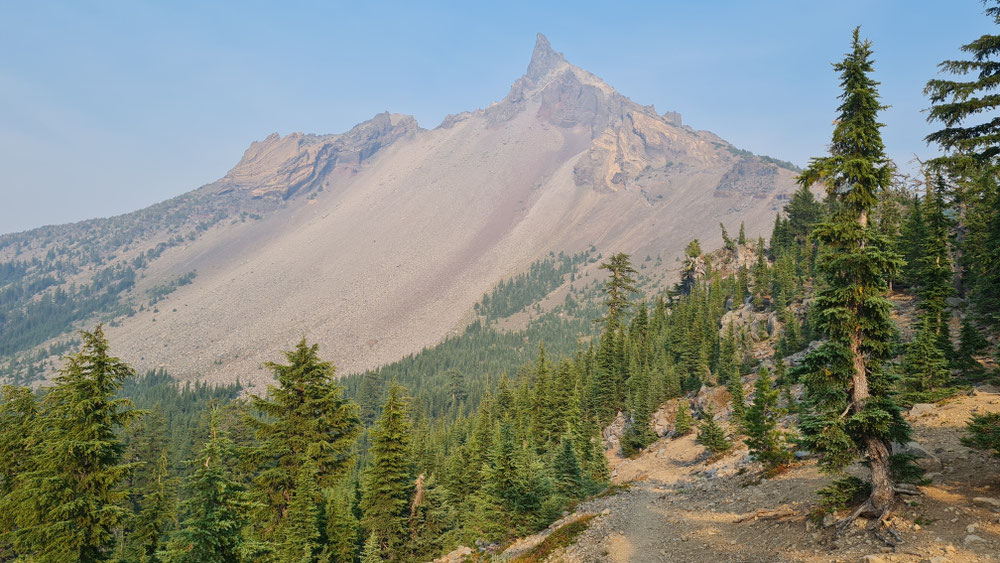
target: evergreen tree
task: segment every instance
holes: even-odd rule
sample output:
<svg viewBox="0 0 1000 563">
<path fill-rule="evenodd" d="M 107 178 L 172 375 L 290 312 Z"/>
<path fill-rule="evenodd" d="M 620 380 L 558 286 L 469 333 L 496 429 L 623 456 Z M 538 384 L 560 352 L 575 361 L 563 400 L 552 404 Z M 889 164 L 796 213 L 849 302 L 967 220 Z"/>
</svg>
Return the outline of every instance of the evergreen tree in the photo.
<svg viewBox="0 0 1000 563">
<path fill-rule="evenodd" d="M 564 435 L 557 453 L 553 460 L 554 489 L 557 494 L 570 499 L 579 497 L 582 489 L 582 479 L 580 466 L 570 437 Z"/>
<path fill-rule="evenodd" d="M 361 563 L 382 563 L 386 560 L 382 559 L 380 544 L 382 543 L 379 539 L 377 533 L 373 531 L 365 542 L 361 557 Z"/>
<path fill-rule="evenodd" d="M 273 545 L 275 560 L 283 562 L 312 563 L 319 552 L 320 526 L 320 511 L 316 501 L 320 494 L 317 484 L 317 472 L 315 464 L 309 461 L 298 471 L 293 492 L 286 511 L 284 524 L 280 527 L 280 533 Z"/>
<path fill-rule="evenodd" d="M 943 182 L 939 179 L 929 183 L 924 207 L 925 229 L 925 237 L 921 245 L 917 268 L 919 282 L 916 292 L 920 300 L 918 304 L 924 317 L 928 319 L 938 346 L 945 355 L 950 357 L 953 352 L 950 337 L 949 324 L 950 316 L 946 299 L 955 293 L 952 283 L 952 272 L 949 248 L 949 235 L 950 225 L 945 213 L 944 190 Z"/>
<path fill-rule="evenodd" d="M 124 541 L 120 542 L 118 558 L 133 561 L 155 561 L 155 552 L 159 549 L 164 534 L 175 516 L 175 479 L 170 476 L 166 435 L 166 421 L 159 403 L 132 428 L 124 460 L 137 464 L 140 469 L 134 472 L 129 488 L 129 506 L 131 513 L 125 527 Z"/>
<path fill-rule="evenodd" d="M 980 367 L 974 356 L 979 353 L 988 346 L 988 342 L 974 324 L 968 315 L 962 319 L 960 332 L 959 336 L 960 340 L 959 348 L 956 359 L 956 364 L 960 369 L 969 370 L 974 370 Z"/>
<path fill-rule="evenodd" d="M 637 272 L 631 263 L 630 256 L 624 253 L 616 253 L 608 261 L 601 264 L 599 268 L 609 270 L 609 278 L 604 287 L 606 297 L 605 304 L 607 312 L 604 318 L 606 330 L 612 327 L 619 327 L 623 321 L 622 317 L 627 311 L 630 306 L 630 296 L 637 292 L 635 276 Z"/>
<path fill-rule="evenodd" d="M 953 75 L 970 78 L 965 80 L 931 79 L 926 85 L 925 94 L 929 95 L 932 105 L 928 114 L 928 122 L 939 122 L 944 128 L 927 136 L 926 140 L 937 144 L 949 153 L 944 161 L 954 165 L 971 160 L 978 163 L 995 161 L 1000 152 L 996 138 L 1000 133 L 1000 116 L 994 117 L 983 122 L 978 118 L 983 115 L 995 115 L 1000 102 L 993 93 L 1000 64 L 994 59 L 1000 50 L 1000 35 L 986 34 L 960 48 L 971 57 L 967 60 L 946 60 L 939 65 L 940 71 Z M 987 0 L 986 14 L 1000 25 L 1000 4 L 993 0 Z"/>
<path fill-rule="evenodd" d="M 244 487 L 232 479 L 230 470 L 233 460 L 233 443 L 219 427 L 219 410 L 213 410 L 211 414 L 210 436 L 194 464 L 197 468 L 187 485 L 189 497 L 181 505 L 182 512 L 185 516 L 178 531 L 174 533 L 164 550 L 157 553 L 159 560 L 171 563 L 227 563 L 247 560 L 253 552 L 243 536 L 243 530 L 248 521 L 248 512 L 251 507 Z"/>
<path fill-rule="evenodd" d="M 335 562 L 349 562 L 354 561 L 358 552 L 358 545 L 359 523 L 353 512 L 352 491 L 344 485 L 329 490 L 325 509 L 326 521 L 325 533 L 327 544 L 325 549 L 328 559 Z"/>
<path fill-rule="evenodd" d="M 14 476 L 0 506 L 4 521 L 2 540 L 11 544 L 15 553 L 25 560 L 54 561 L 102 561 L 111 557 L 117 529 L 125 523 L 128 514 L 122 505 L 126 494 L 122 486 L 137 464 L 122 462 L 124 447 L 119 432 L 144 413 L 133 409 L 128 399 L 114 398 L 125 380 L 135 375 L 132 368 L 118 358 L 110 356 L 108 343 L 99 324 L 93 332 L 80 331 L 83 347 L 71 356 L 42 402 L 35 429 L 29 434 L 28 449 L 19 455 L 25 456 L 25 471 Z"/>
<path fill-rule="evenodd" d="M 729 450 L 732 444 L 726 439 L 726 433 L 716 420 L 711 404 L 707 404 L 703 411 L 703 418 L 700 424 L 696 442 L 704 446 L 713 454 L 724 452 Z"/>
<path fill-rule="evenodd" d="M 317 506 L 323 504 L 320 488 L 336 485 L 352 462 L 354 443 L 360 431 L 357 405 L 343 398 L 343 389 L 334 382 L 334 366 L 318 357 L 318 345 L 309 346 L 303 338 L 293 350 L 285 353 L 288 364 L 267 363 L 267 367 L 274 372 L 279 386 L 270 386 L 267 398 L 252 397 L 252 406 L 259 416 L 245 418 L 246 423 L 254 430 L 259 445 L 247 451 L 245 457 L 248 464 L 257 469 L 253 490 L 261 502 L 262 511 L 254 521 L 262 539 L 278 538 L 288 534 L 283 528 L 303 470 L 309 464 L 314 468 L 315 480 L 312 503 Z"/>
<path fill-rule="evenodd" d="M 718 380 L 725 384 L 731 395 L 734 420 L 741 420 L 745 410 L 745 396 L 741 374 L 741 367 L 737 352 L 737 345 L 733 324 L 729 323 L 727 335 L 722 342 L 719 355 Z"/>
<path fill-rule="evenodd" d="M 955 183 L 955 201 L 965 233 L 961 246 L 962 283 L 968 287 L 970 300 L 977 308 L 977 315 L 993 324 L 1000 318 L 1000 270 L 994 266 L 1000 261 L 1000 215 L 996 211 L 1000 205 L 996 170 L 1000 148 L 997 138 L 1000 131 L 1000 118 L 995 115 L 1000 102 L 993 92 L 998 72 L 997 54 L 1000 49 L 1000 35 L 985 34 L 960 48 L 968 57 L 963 60 L 945 60 L 938 66 L 942 72 L 953 75 L 955 79 L 938 78 L 928 81 L 925 90 L 931 101 L 928 117 L 929 122 L 940 124 L 943 128 L 927 136 L 926 140 L 937 144 L 947 154 L 932 161 L 931 166 L 946 170 Z M 996 23 L 1000 24 L 1000 4 L 995 0 L 987 0 L 986 14 Z"/>
<path fill-rule="evenodd" d="M 392 561 L 400 560 L 404 556 L 407 520 L 409 516 L 410 498 L 413 485 L 413 474 L 409 459 L 411 436 L 407 405 L 402 387 L 394 383 L 390 388 L 388 397 L 374 431 L 372 444 L 369 454 L 373 462 L 365 472 L 365 483 L 361 504 L 363 515 L 362 526 L 378 538 L 380 553 L 386 559 Z"/>
<path fill-rule="evenodd" d="M 416 492 L 412 506 L 409 524 L 410 540 L 410 559 L 420 561 L 428 561 L 437 557 L 441 552 L 444 545 L 444 536 L 450 529 L 452 520 L 450 507 L 446 500 L 446 494 L 436 482 L 433 476 L 429 477 L 424 481 L 422 474 L 417 480 Z"/>
<path fill-rule="evenodd" d="M 891 395 L 891 382 L 883 364 L 890 353 L 895 331 L 887 298 L 888 280 L 901 263 L 897 255 L 886 251 L 887 243 L 868 223 L 869 213 L 890 181 L 892 167 L 885 155 L 876 114 L 881 110 L 875 81 L 870 78 L 872 67 L 870 41 L 860 39 L 857 27 L 853 32 L 852 51 L 834 68 L 840 73 L 843 92 L 829 157 L 814 158 L 798 180 L 806 187 L 822 180 L 837 204 L 835 213 L 815 229 L 814 236 L 825 246 L 819 262 L 824 281 L 813 306 L 819 309 L 820 322 L 830 340 L 807 356 L 800 367 L 807 390 L 807 412 L 799 419 L 805 444 L 821 455 L 821 466 L 830 471 L 843 470 L 860 453 L 866 456 L 872 471 L 872 494 L 856 514 L 872 513 L 880 517 L 892 508 L 895 497 L 891 463 L 890 441 L 906 442 L 910 431 Z"/>
<path fill-rule="evenodd" d="M 690 407 L 687 399 L 682 399 L 677 402 L 675 417 L 675 431 L 678 436 L 682 436 L 688 434 L 692 430 L 693 424 L 693 420 L 690 411 Z"/>
<path fill-rule="evenodd" d="M 785 207 L 784 211 L 788 218 L 788 235 L 800 245 L 805 245 L 814 226 L 820 221 L 822 214 L 822 203 L 816 200 L 809 186 L 802 185 L 794 192 L 789 202 Z"/>
<path fill-rule="evenodd" d="M 752 405 L 748 408 L 744 420 L 744 427 L 747 435 L 745 442 L 750 451 L 768 470 L 788 461 L 791 456 L 784 442 L 783 434 L 777 429 L 778 401 L 778 389 L 772 389 L 772 382 L 768 368 L 764 366 L 759 371 Z"/>
<path fill-rule="evenodd" d="M 927 316 L 923 321 L 913 340 L 909 345 L 903 359 L 902 368 L 904 382 L 908 388 L 914 391 L 929 391 L 946 385 L 950 379 L 950 371 L 946 357 L 939 347 L 937 336 L 934 332 L 934 321 Z"/>
<path fill-rule="evenodd" d="M 737 242 L 737 244 L 741 247 L 747 243 L 747 240 L 745 232 L 745 226 L 743 221 L 741 221 Z"/>
</svg>

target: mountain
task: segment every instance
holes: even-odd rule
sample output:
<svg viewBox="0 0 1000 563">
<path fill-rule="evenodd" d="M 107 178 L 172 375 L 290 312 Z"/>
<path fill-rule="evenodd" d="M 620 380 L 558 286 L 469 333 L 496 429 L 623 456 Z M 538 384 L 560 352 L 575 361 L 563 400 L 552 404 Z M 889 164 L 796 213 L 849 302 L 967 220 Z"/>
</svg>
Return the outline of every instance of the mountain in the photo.
<svg viewBox="0 0 1000 563">
<path fill-rule="evenodd" d="M 422 129 L 411 116 L 382 113 L 340 135 L 272 134 L 250 145 L 240 162 L 221 179 L 178 198 L 129 215 L 0 236 L 0 314 L 0 336 L 30 335 L 3 349 L 9 373 L 57 349 L 62 330 L 104 318 L 113 320 L 106 333 L 120 355 L 140 369 L 162 366 L 181 379 L 267 381 L 270 373 L 262 367 L 303 336 L 320 343 L 324 356 L 333 359 L 343 373 L 377 366 L 432 345 L 474 319 L 473 305 L 500 280 L 517 273 L 550 251 L 571 253 L 593 246 L 600 252 L 661 256 L 666 269 L 676 269 L 681 250 L 693 237 L 715 245 L 721 221 L 734 233 L 743 220 L 750 237 L 768 233 L 776 212 L 794 189 L 793 166 L 738 149 L 714 134 L 683 125 L 679 114 L 637 104 L 592 74 L 569 63 L 539 33 L 528 68 L 503 99 L 485 108 L 448 116 L 435 129 Z M 109 297 L 87 309 L 58 309 L 72 283 Z M 40 328 L 26 312 L 48 294 L 53 306 L 42 309 L 54 319 Z M 25 288 L 44 277 L 45 285 L 33 293 Z M 19 286 L 5 302 L 3 291 Z"/>
</svg>

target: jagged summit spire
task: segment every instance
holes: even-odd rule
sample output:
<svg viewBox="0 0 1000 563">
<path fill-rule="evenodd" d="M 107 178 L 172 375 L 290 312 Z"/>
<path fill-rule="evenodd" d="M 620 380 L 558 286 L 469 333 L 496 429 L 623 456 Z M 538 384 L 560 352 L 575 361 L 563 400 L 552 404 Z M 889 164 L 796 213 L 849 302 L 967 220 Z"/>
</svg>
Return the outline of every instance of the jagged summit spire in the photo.
<svg viewBox="0 0 1000 563">
<path fill-rule="evenodd" d="M 532 81 L 536 81 L 542 77 L 561 63 L 565 62 L 564 56 L 560 53 L 554 51 L 551 46 L 548 40 L 542 33 L 538 33 L 531 60 L 526 73 L 526 77 Z"/>
</svg>

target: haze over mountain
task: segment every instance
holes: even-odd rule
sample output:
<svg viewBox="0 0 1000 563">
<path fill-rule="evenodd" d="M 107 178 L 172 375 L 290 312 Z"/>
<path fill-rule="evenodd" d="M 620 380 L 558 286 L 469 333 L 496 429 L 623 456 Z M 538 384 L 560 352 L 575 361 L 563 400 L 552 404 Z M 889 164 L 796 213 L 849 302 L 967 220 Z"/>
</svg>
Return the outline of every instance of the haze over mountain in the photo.
<svg viewBox="0 0 1000 563">
<path fill-rule="evenodd" d="M 661 255 L 668 269 L 692 237 L 715 245 L 721 221 L 734 233 L 743 220 L 750 237 L 768 233 L 780 204 L 794 189 L 794 173 L 786 164 L 737 149 L 714 134 L 683 125 L 679 114 L 637 104 L 592 74 L 572 65 L 539 33 L 526 73 L 516 80 L 505 97 L 483 109 L 451 115 L 434 129 L 422 129 L 411 116 L 382 113 L 340 135 L 274 134 L 249 146 L 240 162 L 221 179 L 187 195 L 121 218 L 48 228 L 0 237 L 0 258 L 43 256 L 50 244 L 71 249 L 80 233 L 116 233 L 127 222 L 129 236 L 104 235 L 105 264 L 131 264 L 146 248 L 170 240 L 148 263 L 125 296 L 135 305 L 172 281 L 196 271 L 193 283 L 177 284 L 151 308 L 121 318 L 106 332 L 121 356 L 138 368 L 164 366 L 176 377 L 225 381 L 270 378 L 260 367 L 303 336 L 317 342 L 343 373 L 374 367 L 435 343 L 473 318 L 472 305 L 498 282 L 550 252 L 573 252 L 595 245 L 598 251 Z M 177 221 L 156 223 L 147 218 L 177 217 Z"/>
</svg>

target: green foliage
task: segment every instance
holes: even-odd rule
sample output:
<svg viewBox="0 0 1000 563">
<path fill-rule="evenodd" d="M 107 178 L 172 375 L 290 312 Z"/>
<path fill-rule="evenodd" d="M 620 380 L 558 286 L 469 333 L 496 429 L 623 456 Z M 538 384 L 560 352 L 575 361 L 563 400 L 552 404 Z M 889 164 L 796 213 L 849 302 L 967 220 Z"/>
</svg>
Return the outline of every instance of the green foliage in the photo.
<svg viewBox="0 0 1000 563">
<path fill-rule="evenodd" d="M 592 252 L 588 251 L 568 256 L 562 253 L 534 262 L 526 272 L 499 283 L 491 293 L 484 295 L 482 301 L 476 305 L 475 310 L 489 321 L 508 317 L 537 302 L 564 283 L 566 276 L 576 274 L 578 266 L 587 262 Z"/>
<path fill-rule="evenodd" d="M 892 499 L 889 469 L 889 442 L 906 442 L 910 431 L 891 395 L 891 379 L 884 366 L 896 334 L 887 298 L 888 283 L 901 262 L 884 237 L 869 224 L 868 217 L 891 180 L 891 166 L 884 153 L 877 114 L 881 109 L 876 83 L 869 75 L 873 71 L 870 42 L 859 39 L 859 29 L 854 30 L 851 53 L 833 67 L 840 73 L 843 92 L 829 157 L 814 158 L 798 180 L 805 187 L 821 180 L 836 203 L 836 211 L 813 230 L 813 238 L 822 245 L 818 266 L 823 278 L 813 306 L 817 309 L 819 327 L 828 337 L 828 341 L 806 357 L 793 376 L 797 376 L 805 383 L 807 391 L 800 422 L 804 442 L 810 450 L 819 453 L 821 468 L 835 472 L 852 463 L 861 452 L 872 460 L 873 478 L 878 485 L 872 502 L 879 508 Z"/>
<path fill-rule="evenodd" d="M 871 494 L 871 484 L 853 476 L 847 476 L 834 481 L 829 485 L 820 489 L 816 492 L 820 497 L 820 507 L 827 512 L 833 512 L 859 503 Z"/>
<path fill-rule="evenodd" d="M 637 292 L 635 276 L 637 272 L 633 266 L 629 255 L 624 253 L 618 253 L 600 265 L 601 269 L 609 270 L 609 278 L 605 285 L 605 291 L 606 297 L 605 304 L 607 311 L 604 319 L 606 328 L 612 329 L 619 326 L 622 321 L 622 317 L 628 310 L 631 305 L 630 296 Z"/>
<path fill-rule="evenodd" d="M 686 399 L 682 399 L 677 402 L 677 405 L 675 415 L 675 431 L 678 436 L 686 435 L 691 432 L 694 422 L 690 412 L 690 407 L 688 402 Z"/>
<path fill-rule="evenodd" d="M 157 559 L 170 563 L 218 563 L 248 560 L 250 554 L 254 553 L 251 542 L 245 540 L 243 530 L 248 522 L 247 515 L 252 506 L 244 487 L 233 479 L 231 469 L 234 465 L 234 446 L 226 434 L 220 428 L 219 412 L 214 409 L 211 415 L 210 437 L 203 447 L 198 459 L 192 462 L 197 468 L 187 486 L 189 497 L 180 505 L 183 516 L 180 529 L 173 534 L 164 549 L 157 553 Z"/>
<path fill-rule="evenodd" d="M 380 548 L 380 542 L 376 532 L 372 532 L 368 537 L 364 544 L 364 547 L 361 556 L 361 563 L 382 563 L 386 560 L 382 559 Z"/>
<path fill-rule="evenodd" d="M 718 454 L 729 450 L 732 445 L 726 438 L 726 433 L 716 420 L 711 405 L 706 405 L 703 414 L 702 420 L 699 424 L 696 442 L 704 446 L 713 454 Z"/>
<path fill-rule="evenodd" d="M 327 543 L 324 554 L 332 561 L 354 561 L 358 553 L 359 522 L 354 513 L 353 492 L 350 488 L 342 485 L 328 490 L 325 511 L 326 522 L 325 533 Z"/>
<path fill-rule="evenodd" d="M 938 345 L 938 336 L 934 331 L 933 320 L 929 317 L 925 317 L 913 340 L 908 347 L 901 366 L 904 383 L 909 390 L 921 392 L 931 391 L 948 384 L 951 378 L 947 359 Z"/>
<path fill-rule="evenodd" d="M 244 452 L 244 461 L 256 471 L 252 490 L 263 508 L 253 522 L 262 539 L 287 537 L 289 507 L 299 490 L 306 468 L 313 472 L 315 484 L 310 500 L 296 499 L 302 504 L 299 516 L 304 517 L 302 511 L 312 511 L 304 505 L 311 503 L 314 507 L 323 504 L 318 489 L 335 485 L 347 471 L 352 460 L 354 443 L 360 431 L 357 405 L 344 398 L 342 388 L 334 382 L 334 367 L 318 357 L 318 345 L 308 346 L 303 338 L 293 350 L 285 353 L 288 364 L 267 363 L 280 385 L 269 387 L 267 398 L 253 397 L 251 403 L 258 416 L 245 418 L 245 422 L 254 432 L 258 444 Z"/>
<path fill-rule="evenodd" d="M 586 530 L 595 515 L 588 515 L 557 528 L 541 542 L 527 553 L 512 561 L 518 563 L 540 563 L 547 560 L 551 554 L 560 549 L 571 545 L 574 539 Z"/>
<path fill-rule="evenodd" d="M 778 389 L 773 389 L 769 371 L 766 366 L 760 369 L 755 384 L 755 393 L 752 405 L 747 409 L 743 423 L 746 435 L 745 442 L 753 456 L 763 464 L 766 468 L 771 469 L 789 461 L 792 457 L 786 445 L 783 434 L 777 427 L 778 405 Z"/>
<path fill-rule="evenodd" d="M 392 561 L 401 559 L 404 554 L 407 523 L 414 480 L 410 459 L 411 427 L 403 388 L 397 384 L 392 384 L 380 417 L 372 434 L 372 444 L 369 452 L 371 464 L 364 474 L 364 487 L 360 507 L 363 513 L 362 526 L 378 540 L 379 553 L 386 559 Z"/>
<path fill-rule="evenodd" d="M 990 450 L 995 456 L 1000 456 L 1000 413 L 987 413 L 985 414 L 976 414 L 967 422 L 966 429 L 967 435 L 962 437 L 962 443 L 970 447 L 986 450 Z"/>
<path fill-rule="evenodd" d="M 986 34 L 961 47 L 962 51 L 971 57 L 966 60 L 947 60 L 938 65 L 941 72 L 965 78 L 965 80 L 931 79 L 926 85 L 925 92 L 930 98 L 932 105 L 928 113 L 927 121 L 940 123 L 944 128 L 927 136 L 926 140 L 937 144 L 949 154 L 942 161 L 952 166 L 958 166 L 969 160 L 984 162 L 994 161 L 1000 152 L 996 139 L 1000 131 L 1000 117 L 984 120 L 978 118 L 983 115 L 994 115 L 1000 103 L 994 93 L 998 61 L 993 60 L 1000 48 L 1000 36 Z M 995 23 L 1000 24 L 1000 5 L 991 0 L 986 2 L 986 13 Z"/>
<path fill-rule="evenodd" d="M 43 399 L 37 414 L 33 414 L 26 395 L 15 390 L 6 392 L 6 399 L 14 399 L 13 412 L 5 409 L 7 416 L 15 415 L 23 423 L 25 416 L 32 416 L 33 426 L 22 443 L 27 448 L 19 454 L 25 458 L 24 466 L 4 469 L 17 469 L 0 500 L 1 528 L 0 541 L 10 544 L 18 557 L 43 561 L 66 560 L 102 561 L 111 557 L 115 530 L 124 524 L 128 516 L 122 505 L 125 497 L 122 487 L 137 465 L 122 462 L 125 447 L 119 433 L 141 415 L 128 400 L 115 397 L 125 379 L 135 376 L 131 367 L 111 355 L 100 324 L 92 332 L 80 332 L 83 344 L 79 352 L 72 354 Z M 5 435 L 3 442 L 8 445 L 13 440 Z"/>
</svg>

